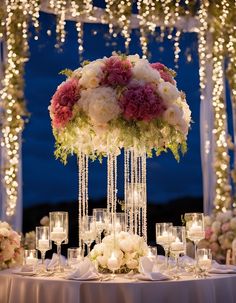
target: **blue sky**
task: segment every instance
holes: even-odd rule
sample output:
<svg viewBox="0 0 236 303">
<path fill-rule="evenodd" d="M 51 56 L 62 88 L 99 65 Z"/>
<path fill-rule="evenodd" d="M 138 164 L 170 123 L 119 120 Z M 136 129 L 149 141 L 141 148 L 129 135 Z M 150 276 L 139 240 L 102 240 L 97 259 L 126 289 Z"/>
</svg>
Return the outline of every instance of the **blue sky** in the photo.
<svg viewBox="0 0 236 303">
<path fill-rule="evenodd" d="M 54 158 L 54 139 L 52 134 L 48 110 L 50 99 L 57 87 L 64 79 L 59 73 L 62 69 L 69 68 L 74 69 L 78 67 L 79 61 L 77 50 L 77 36 L 74 23 L 69 21 L 66 26 L 67 34 L 66 43 L 62 46 L 62 51 L 58 51 L 54 46 L 56 42 L 55 33 L 55 18 L 51 15 L 41 14 L 41 28 L 38 40 L 30 39 L 30 59 L 26 66 L 25 78 L 26 82 L 25 92 L 28 109 L 31 114 L 29 122 L 26 126 L 23 136 L 23 190 L 24 206 L 47 202 L 51 203 L 77 200 L 77 169 L 75 157 L 71 157 L 67 166 Z M 171 153 L 147 160 L 148 194 L 148 201 L 154 203 L 163 203 L 172 199 L 189 196 L 202 196 L 202 184 L 200 154 L 199 116 L 200 104 L 197 47 L 197 36 L 193 33 L 186 33 L 181 36 L 181 52 L 177 78 L 178 88 L 186 92 L 188 102 L 192 111 L 193 124 L 188 139 L 188 153 L 182 158 L 180 163 L 176 162 Z M 124 41 L 122 37 L 107 39 L 107 26 L 98 24 L 86 24 L 84 30 L 84 59 L 92 60 L 105 56 L 110 56 L 113 50 L 124 52 Z M 102 165 L 97 162 L 91 163 L 89 171 L 89 195 L 91 199 L 96 200 L 106 196 L 106 160 Z M 173 43 L 167 39 L 162 43 L 154 39 L 150 43 L 150 48 L 152 55 L 150 62 L 159 61 L 174 69 Z M 136 31 L 132 35 L 132 41 L 130 47 L 130 54 L 138 53 L 142 55 Z M 121 199 L 123 194 L 121 177 L 118 181 L 118 195 Z M 120 173 L 122 171 L 123 164 L 121 156 L 118 160 Z M 186 55 L 191 55 L 193 61 L 187 62 Z M 51 35 L 46 34 L 48 30 L 52 31 Z"/>
</svg>

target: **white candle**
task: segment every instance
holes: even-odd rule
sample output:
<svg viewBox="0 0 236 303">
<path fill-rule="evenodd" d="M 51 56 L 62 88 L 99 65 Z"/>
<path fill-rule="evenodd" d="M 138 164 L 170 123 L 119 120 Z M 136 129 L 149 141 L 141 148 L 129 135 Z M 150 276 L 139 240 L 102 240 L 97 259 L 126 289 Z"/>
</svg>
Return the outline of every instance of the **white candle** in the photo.
<svg viewBox="0 0 236 303">
<path fill-rule="evenodd" d="M 37 257 L 36 259 L 31 251 L 30 254 L 27 258 L 26 256 L 26 264 L 29 265 L 34 265 L 37 261 Z"/>
<path fill-rule="evenodd" d="M 43 239 L 43 236 L 41 240 L 40 238 L 38 241 L 38 246 L 39 250 L 48 250 L 49 248 L 49 240 L 45 239 L 45 236 Z"/>
<path fill-rule="evenodd" d="M 204 238 L 204 231 L 201 225 L 199 225 L 195 220 L 192 224 L 192 225 L 189 229 L 188 236 L 194 238 Z"/>
<path fill-rule="evenodd" d="M 168 232 L 165 231 L 161 234 L 163 235 L 157 236 L 157 243 L 162 245 L 163 244 L 168 244 L 169 242 L 169 236 Z"/>
<path fill-rule="evenodd" d="M 181 240 L 177 237 L 175 240 L 175 242 L 172 242 L 171 245 L 171 251 L 184 251 L 184 243 L 180 241 Z"/>
<path fill-rule="evenodd" d="M 199 267 L 205 269 L 209 269 L 211 266 L 211 259 L 208 258 L 207 255 L 204 255 L 203 258 L 199 259 L 198 262 Z"/>
<path fill-rule="evenodd" d="M 108 268 L 111 270 L 115 270 L 119 268 L 119 262 L 117 258 L 113 252 L 111 256 L 108 260 L 107 263 Z"/>
<path fill-rule="evenodd" d="M 51 241 L 52 240 L 56 242 L 61 242 L 66 239 L 66 233 L 67 232 L 63 231 L 63 227 L 60 224 L 60 222 L 56 222 L 56 224 L 51 233 L 50 234 Z"/>
</svg>

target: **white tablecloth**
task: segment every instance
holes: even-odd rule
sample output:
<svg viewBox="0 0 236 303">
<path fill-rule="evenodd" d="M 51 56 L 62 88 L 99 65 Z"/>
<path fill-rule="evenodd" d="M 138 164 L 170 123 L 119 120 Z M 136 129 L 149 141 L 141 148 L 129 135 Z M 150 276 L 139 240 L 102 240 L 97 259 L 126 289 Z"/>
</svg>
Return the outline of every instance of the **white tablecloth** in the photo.
<svg viewBox="0 0 236 303">
<path fill-rule="evenodd" d="M 0 303 L 94 303 L 187 303 L 236 303 L 236 275 L 219 275 L 205 279 L 170 281 L 143 281 L 133 282 L 126 279 L 119 278 L 118 280 L 108 281 L 73 281 L 52 277 L 45 278 L 41 277 L 30 277 L 14 275 L 9 270 L 0 272 Z"/>
</svg>

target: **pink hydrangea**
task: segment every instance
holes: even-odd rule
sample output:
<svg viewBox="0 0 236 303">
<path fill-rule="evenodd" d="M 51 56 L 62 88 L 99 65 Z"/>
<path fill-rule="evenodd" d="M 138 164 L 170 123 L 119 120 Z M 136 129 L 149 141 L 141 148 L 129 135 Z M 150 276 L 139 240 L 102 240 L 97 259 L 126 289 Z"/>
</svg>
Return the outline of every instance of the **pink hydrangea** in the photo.
<svg viewBox="0 0 236 303">
<path fill-rule="evenodd" d="M 152 62 L 151 67 L 159 72 L 162 79 L 166 82 L 170 82 L 171 84 L 175 84 L 175 82 L 172 75 L 171 74 L 167 67 L 161 63 L 157 62 L 155 63 L 153 63 Z"/>
<path fill-rule="evenodd" d="M 152 85 L 148 84 L 142 86 L 137 86 L 137 85 L 129 87 L 124 92 L 121 96 L 119 100 L 119 104 L 123 114 L 124 118 L 128 120 L 146 121 L 150 121 L 153 119 L 160 117 L 166 109 L 162 98 L 156 92 Z"/>
<path fill-rule="evenodd" d="M 132 65 L 130 61 L 124 58 L 120 58 L 119 56 L 112 56 L 105 61 L 105 65 L 103 68 L 103 76 L 101 80 L 101 84 L 104 85 L 113 86 L 111 87 L 120 86 L 124 86 L 128 84 L 131 78 L 132 74 L 131 69 Z"/>
<path fill-rule="evenodd" d="M 60 85 L 56 92 L 52 98 L 51 104 L 51 108 L 53 120 L 53 125 L 56 127 L 63 127 L 72 119 L 73 115 L 73 107 L 78 100 L 79 98 L 79 93 L 78 80 L 73 78 Z"/>
</svg>

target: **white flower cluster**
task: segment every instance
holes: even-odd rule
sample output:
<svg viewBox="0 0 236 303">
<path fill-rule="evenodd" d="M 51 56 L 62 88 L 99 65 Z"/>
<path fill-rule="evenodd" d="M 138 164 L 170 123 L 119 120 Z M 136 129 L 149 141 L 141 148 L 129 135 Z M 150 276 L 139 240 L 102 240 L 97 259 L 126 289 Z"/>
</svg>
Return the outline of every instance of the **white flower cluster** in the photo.
<svg viewBox="0 0 236 303">
<path fill-rule="evenodd" d="M 236 211 L 229 210 L 225 212 L 220 212 L 211 216 L 206 216 L 205 219 L 206 232 L 205 233 L 205 239 L 199 243 L 201 247 L 211 248 L 212 253 L 214 258 L 220 262 L 225 262 L 226 254 L 227 250 L 232 248 L 232 243 L 236 238 Z"/>
<path fill-rule="evenodd" d="M 148 247 L 146 243 L 143 238 L 137 235 L 131 234 L 127 232 L 122 231 L 116 234 L 114 240 L 114 235 L 111 235 L 104 237 L 101 244 L 96 244 L 90 254 L 90 258 L 95 264 L 98 268 L 109 269 L 108 261 L 112 253 L 116 255 L 117 261 L 118 259 L 120 269 L 125 268 L 129 270 L 138 270 L 139 266 L 139 258 L 147 254 Z M 115 242 L 115 247 L 113 246 Z"/>
<path fill-rule="evenodd" d="M 20 237 L 10 226 L 7 222 L 4 222 L 0 221 L 0 269 L 5 269 L 5 268 L 14 266 L 19 265 L 22 261 L 22 253 L 20 243 Z"/>
</svg>

